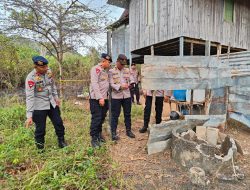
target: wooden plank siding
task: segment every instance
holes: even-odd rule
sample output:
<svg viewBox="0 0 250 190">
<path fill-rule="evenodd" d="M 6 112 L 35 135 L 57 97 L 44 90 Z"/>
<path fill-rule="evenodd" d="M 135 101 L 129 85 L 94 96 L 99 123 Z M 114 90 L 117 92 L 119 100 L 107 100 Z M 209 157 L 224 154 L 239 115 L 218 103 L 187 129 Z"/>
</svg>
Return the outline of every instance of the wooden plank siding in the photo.
<svg viewBox="0 0 250 190">
<path fill-rule="evenodd" d="M 112 58 L 114 62 L 115 62 L 119 54 L 125 54 L 129 59 L 130 57 L 130 43 L 129 45 L 130 39 L 130 29 L 128 25 L 123 25 L 118 28 L 114 29 L 112 32 Z"/>
<path fill-rule="evenodd" d="M 232 23 L 224 21 L 224 0 L 158 0 L 158 7 L 157 22 L 147 26 L 146 13 L 146 0 L 131 0 L 129 8 L 130 12 L 129 16 L 131 32 L 130 40 L 131 44 L 131 51 L 132 51 L 161 42 L 182 36 L 199 39 L 207 40 L 220 43 L 223 45 L 239 48 L 250 49 L 250 0 L 235 0 L 234 9 L 234 22 Z"/>
<path fill-rule="evenodd" d="M 220 64 L 219 60 L 215 57 L 207 56 L 182 56 L 184 57 L 176 56 L 151 56 L 147 55 L 143 57 L 145 62 L 141 67 L 142 71 L 141 73 L 142 79 L 142 88 L 149 90 L 157 90 L 164 89 L 168 90 L 197 89 L 211 89 L 218 88 L 226 86 L 232 86 L 231 74 L 230 73 L 230 68 L 224 64 Z"/>
</svg>

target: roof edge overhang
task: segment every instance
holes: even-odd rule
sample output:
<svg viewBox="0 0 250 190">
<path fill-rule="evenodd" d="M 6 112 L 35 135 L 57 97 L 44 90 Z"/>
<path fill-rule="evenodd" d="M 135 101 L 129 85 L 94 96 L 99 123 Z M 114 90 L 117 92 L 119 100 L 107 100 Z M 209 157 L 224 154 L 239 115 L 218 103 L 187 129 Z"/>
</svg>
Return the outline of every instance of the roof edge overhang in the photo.
<svg viewBox="0 0 250 190">
<path fill-rule="evenodd" d="M 116 6 L 121 8 L 128 9 L 129 8 L 129 4 L 130 0 L 108 0 L 107 3 L 108 4 Z"/>
</svg>

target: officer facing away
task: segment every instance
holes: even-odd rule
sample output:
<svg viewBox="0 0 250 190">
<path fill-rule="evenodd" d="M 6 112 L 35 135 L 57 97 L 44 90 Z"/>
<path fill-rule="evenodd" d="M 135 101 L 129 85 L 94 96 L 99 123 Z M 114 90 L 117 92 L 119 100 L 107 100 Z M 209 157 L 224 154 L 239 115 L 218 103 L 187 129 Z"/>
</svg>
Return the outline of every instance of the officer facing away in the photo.
<svg viewBox="0 0 250 190">
<path fill-rule="evenodd" d="M 105 141 L 101 133 L 102 133 L 102 125 L 105 119 L 108 109 L 108 93 L 109 87 L 108 70 L 112 61 L 111 57 L 108 54 L 104 53 L 101 56 L 101 60 L 99 64 L 93 67 L 92 67 L 90 75 L 91 76 L 90 93 L 90 101 L 89 99 L 90 105 L 91 115 L 92 115 L 91 119 L 90 134 L 92 139 L 91 142 L 92 147 L 99 147 L 101 143 Z"/>
<path fill-rule="evenodd" d="M 125 65 L 127 65 L 127 58 L 124 54 L 120 54 L 117 59 L 115 67 L 109 71 L 109 75 L 110 83 L 112 89 L 111 110 L 112 115 L 111 122 L 111 130 L 112 140 L 115 141 L 119 139 L 116 132 L 118 123 L 118 119 L 120 115 L 121 109 L 121 107 L 123 107 L 124 117 L 126 129 L 126 135 L 131 138 L 135 138 L 135 135 L 132 133 L 131 128 L 131 96 L 129 88 L 129 86 L 131 79 L 129 68 L 125 68 Z"/>
<path fill-rule="evenodd" d="M 64 139 L 65 129 L 60 114 L 59 106 L 60 102 L 58 98 L 57 90 L 53 76 L 51 71 L 48 67 L 48 60 L 41 56 L 35 56 L 32 58 L 34 65 L 34 69 L 28 75 L 26 79 L 25 85 L 26 99 L 26 113 L 27 119 L 26 121 L 27 125 L 32 125 L 33 121 L 35 124 L 35 139 L 36 145 L 38 149 L 44 149 L 46 122 L 47 115 L 53 123 L 55 130 L 56 134 L 58 138 L 58 144 L 61 149 L 67 146 Z"/>
<path fill-rule="evenodd" d="M 145 91 L 144 92 L 144 96 L 146 100 L 145 102 L 144 115 L 144 125 L 139 131 L 140 133 L 144 133 L 147 131 L 150 119 L 152 103 L 153 96 L 154 90 L 147 90 Z M 157 124 L 161 123 L 162 119 L 163 103 L 164 99 L 169 99 L 169 95 L 170 96 L 166 91 L 162 90 L 156 90 L 155 93 L 155 110 L 156 114 L 155 116 L 156 124 Z M 165 96 L 164 98 L 164 94 L 165 92 Z"/>
<path fill-rule="evenodd" d="M 141 105 L 140 100 L 139 102 L 140 96 L 139 90 L 140 76 L 139 72 L 136 68 L 136 64 L 134 63 L 132 63 L 131 66 L 130 73 L 132 77 L 130 92 L 131 92 L 131 97 L 132 103 L 136 103 L 134 101 L 134 95 L 136 95 L 136 100 L 138 105 Z"/>
</svg>

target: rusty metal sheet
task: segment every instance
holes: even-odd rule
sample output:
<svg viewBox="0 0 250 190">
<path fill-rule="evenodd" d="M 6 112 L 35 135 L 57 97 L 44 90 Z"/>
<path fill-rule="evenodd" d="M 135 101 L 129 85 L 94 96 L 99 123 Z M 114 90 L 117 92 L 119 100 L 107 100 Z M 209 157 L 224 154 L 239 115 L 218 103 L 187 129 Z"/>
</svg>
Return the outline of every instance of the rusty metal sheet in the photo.
<svg viewBox="0 0 250 190">
<path fill-rule="evenodd" d="M 155 90 L 165 89 L 169 90 L 178 89 L 207 89 L 218 88 L 226 86 L 231 86 L 232 82 L 229 67 L 225 65 L 220 63 L 217 58 L 213 57 L 205 56 L 186 56 L 182 57 L 176 56 L 144 56 L 144 65 L 142 65 L 142 86 L 144 89 Z"/>
</svg>

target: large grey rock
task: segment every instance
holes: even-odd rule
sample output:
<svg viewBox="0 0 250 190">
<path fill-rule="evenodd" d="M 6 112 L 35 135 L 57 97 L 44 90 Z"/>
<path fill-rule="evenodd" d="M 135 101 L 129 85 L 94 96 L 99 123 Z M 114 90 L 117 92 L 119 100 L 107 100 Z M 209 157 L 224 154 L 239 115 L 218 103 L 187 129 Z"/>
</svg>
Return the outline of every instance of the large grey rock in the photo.
<svg viewBox="0 0 250 190">
<path fill-rule="evenodd" d="M 174 129 L 172 132 L 172 156 L 175 161 L 188 170 L 192 167 L 198 167 L 202 168 L 206 173 L 213 174 L 232 164 L 232 158 L 236 156 L 237 149 L 233 139 L 230 138 L 223 146 L 223 152 L 219 147 L 210 145 L 204 142 L 199 143 L 182 138 L 179 134 L 180 129 Z"/>
<path fill-rule="evenodd" d="M 176 128 L 180 128 L 180 130 L 187 131 L 187 129 L 192 129 L 198 125 L 203 125 L 208 119 L 209 121 L 209 117 L 201 117 L 197 119 L 196 119 L 192 117 L 184 120 L 172 120 L 165 122 L 160 123 L 162 124 L 155 124 L 150 126 L 149 131 L 150 131 L 148 143 L 152 143 L 160 141 L 164 141 L 172 137 L 172 130 Z"/>
<path fill-rule="evenodd" d="M 149 155 L 165 151 L 166 149 L 170 149 L 171 145 L 171 139 L 167 139 L 169 140 L 156 142 L 152 143 L 149 143 L 147 147 L 148 153 Z"/>
<path fill-rule="evenodd" d="M 172 120 L 165 122 L 160 123 L 162 124 L 155 124 L 150 126 L 149 128 L 150 134 L 149 132 L 148 147 L 152 145 L 151 144 L 156 142 L 165 141 L 171 138 L 173 129 L 178 129 L 180 133 L 183 132 L 185 132 L 190 129 L 194 129 L 196 126 L 200 126 L 207 122 L 209 119 L 214 118 L 224 118 L 224 116 L 216 115 L 217 116 L 201 115 L 187 115 L 186 117 L 185 115 L 185 120 Z M 154 147 L 153 144 L 152 147 Z"/>
<path fill-rule="evenodd" d="M 183 120 L 177 120 L 173 121 L 163 122 L 161 124 L 157 124 L 150 126 L 149 131 L 150 131 L 149 135 L 148 144 L 155 143 L 155 142 L 164 141 L 172 137 L 172 130 L 177 127 L 184 126 L 188 126 L 188 125 L 187 121 Z"/>
</svg>

